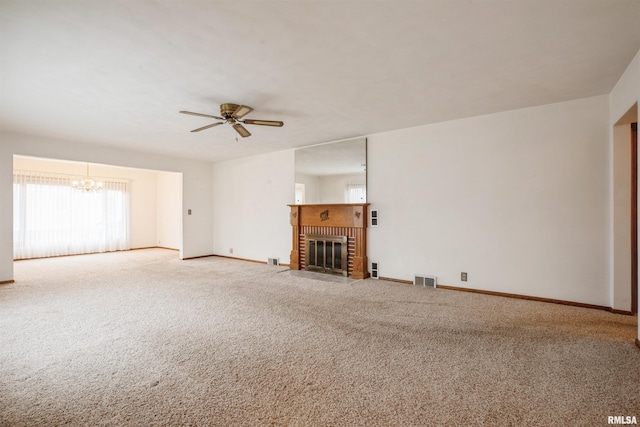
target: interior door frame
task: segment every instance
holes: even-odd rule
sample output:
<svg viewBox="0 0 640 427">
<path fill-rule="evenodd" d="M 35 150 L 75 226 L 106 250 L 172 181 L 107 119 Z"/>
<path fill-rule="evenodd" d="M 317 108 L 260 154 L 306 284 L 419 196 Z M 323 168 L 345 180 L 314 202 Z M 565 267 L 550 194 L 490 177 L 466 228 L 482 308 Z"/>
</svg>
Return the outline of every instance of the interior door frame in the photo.
<svg viewBox="0 0 640 427">
<path fill-rule="evenodd" d="M 631 259 L 631 310 L 632 314 L 638 314 L 638 151 L 637 128 L 637 122 L 630 125 L 631 151 Z"/>
</svg>

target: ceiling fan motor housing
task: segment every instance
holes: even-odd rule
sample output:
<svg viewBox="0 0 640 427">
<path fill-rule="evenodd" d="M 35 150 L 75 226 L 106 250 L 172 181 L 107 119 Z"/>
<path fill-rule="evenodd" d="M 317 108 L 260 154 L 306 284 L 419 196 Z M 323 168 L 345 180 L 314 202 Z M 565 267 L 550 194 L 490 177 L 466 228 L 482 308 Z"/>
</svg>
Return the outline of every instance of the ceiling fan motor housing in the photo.
<svg viewBox="0 0 640 427">
<path fill-rule="evenodd" d="M 238 108 L 240 106 L 237 104 L 229 103 L 225 103 L 220 105 L 220 108 L 221 114 L 224 118 L 229 119 Z"/>
</svg>

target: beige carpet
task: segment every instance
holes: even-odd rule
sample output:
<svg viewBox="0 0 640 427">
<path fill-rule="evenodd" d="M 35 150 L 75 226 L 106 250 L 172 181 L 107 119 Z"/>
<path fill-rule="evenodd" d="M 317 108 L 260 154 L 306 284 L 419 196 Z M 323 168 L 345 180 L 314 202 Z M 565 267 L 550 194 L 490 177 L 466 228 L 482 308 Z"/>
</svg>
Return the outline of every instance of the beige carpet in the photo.
<svg viewBox="0 0 640 427">
<path fill-rule="evenodd" d="M 16 262 L 15 284 L 0 286 L 0 426 L 253 426 L 274 425 L 297 426 L 475 426 L 480 425 L 605 426 L 609 415 L 640 416 L 640 351 L 634 344 L 637 318 L 602 311 L 444 290 L 433 290 L 375 280 L 354 281 L 215 257 L 180 262 L 175 251 L 156 249 Z"/>
</svg>

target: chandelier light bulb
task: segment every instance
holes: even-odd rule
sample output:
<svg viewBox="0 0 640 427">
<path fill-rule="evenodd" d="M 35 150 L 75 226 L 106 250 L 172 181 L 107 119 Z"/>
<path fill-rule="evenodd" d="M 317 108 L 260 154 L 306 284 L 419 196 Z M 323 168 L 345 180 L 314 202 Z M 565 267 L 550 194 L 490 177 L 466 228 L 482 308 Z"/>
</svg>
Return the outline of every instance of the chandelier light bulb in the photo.
<svg viewBox="0 0 640 427">
<path fill-rule="evenodd" d="M 85 177 L 81 180 L 72 180 L 72 188 L 78 191 L 90 192 L 94 192 L 101 191 L 103 187 L 103 183 L 100 181 L 96 181 L 89 176 L 89 168 L 87 163 L 87 173 Z"/>
</svg>

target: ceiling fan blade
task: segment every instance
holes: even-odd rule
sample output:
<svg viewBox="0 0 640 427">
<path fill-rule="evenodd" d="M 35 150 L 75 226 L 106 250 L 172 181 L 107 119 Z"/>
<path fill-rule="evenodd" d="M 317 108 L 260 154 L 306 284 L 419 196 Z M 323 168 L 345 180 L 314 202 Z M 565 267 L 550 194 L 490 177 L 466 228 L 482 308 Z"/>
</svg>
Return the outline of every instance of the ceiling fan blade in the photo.
<svg viewBox="0 0 640 427">
<path fill-rule="evenodd" d="M 237 119 L 244 117 L 244 116 L 254 110 L 253 109 L 253 108 L 247 106 L 241 105 L 233 112 L 232 117 L 233 117 Z"/>
<path fill-rule="evenodd" d="M 242 122 L 246 124 L 269 126 L 281 127 L 285 124 L 281 121 L 257 120 L 258 119 L 256 119 L 247 119 Z"/>
<path fill-rule="evenodd" d="M 219 120 L 224 120 L 224 118 L 216 116 L 198 113 L 187 111 L 180 111 L 179 113 L 190 115 L 205 117 L 209 118 L 213 118 Z"/>
<path fill-rule="evenodd" d="M 210 128 L 223 124 L 223 122 L 219 122 L 217 123 L 212 124 L 196 129 L 195 129 L 190 132 L 197 132 Z"/>
<path fill-rule="evenodd" d="M 234 125 L 233 123 L 233 128 L 243 137 L 247 137 L 251 135 L 251 133 L 239 123 L 235 123 Z"/>
</svg>

